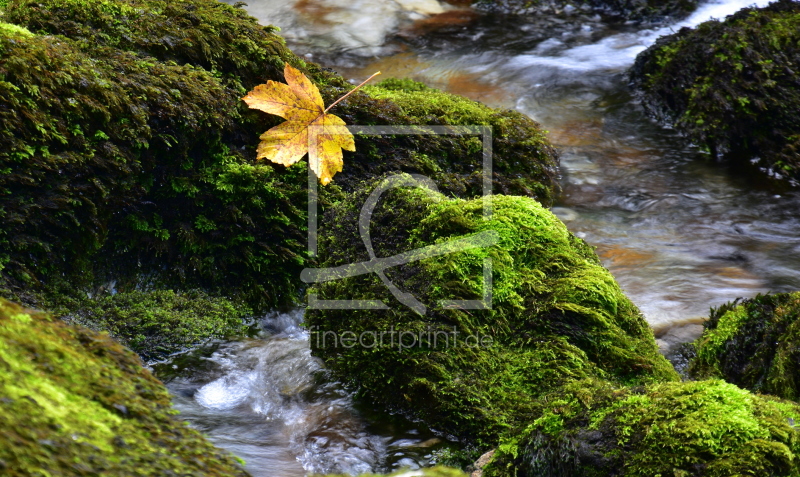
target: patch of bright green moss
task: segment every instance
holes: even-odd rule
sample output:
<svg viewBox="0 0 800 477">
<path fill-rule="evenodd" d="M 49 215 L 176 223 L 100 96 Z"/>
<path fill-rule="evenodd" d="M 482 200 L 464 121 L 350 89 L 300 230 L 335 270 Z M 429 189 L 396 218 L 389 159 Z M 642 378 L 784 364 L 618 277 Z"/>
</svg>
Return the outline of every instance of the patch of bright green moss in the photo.
<svg viewBox="0 0 800 477">
<path fill-rule="evenodd" d="M 492 219 L 483 221 L 483 200 L 466 201 L 404 188 L 387 192 L 372 216 L 371 235 L 377 257 L 384 257 L 480 232 L 493 231 L 500 237 L 498 245 L 443 255 L 388 269 L 387 276 L 404 292 L 410 293 L 429 307 L 423 316 L 396 301 L 376 275 L 365 275 L 318 284 L 309 291 L 322 299 L 380 299 L 390 307 L 386 310 L 307 310 L 305 321 L 311 330 L 311 350 L 344 380 L 381 406 L 410 414 L 437 429 L 469 441 L 492 445 L 497 436 L 518 426 L 537 411 L 536 397 L 572 380 L 596 377 L 630 385 L 678 379 L 673 369 L 657 351 L 651 331 L 636 307 L 627 299 L 589 246 L 571 234 L 557 218 L 531 198 L 494 195 Z M 356 225 L 360 208 L 372 186 L 368 186 L 337 205 L 321 220 L 320 266 L 334 266 L 365 261 L 369 258 L 359 239 Z M 440 308 L 438 300 L 480 300 L 483 295 L 483 263 L 488 257 L 492 262 L 492 309 Z M 425 338 L 425 345 L 402 349 L 389 338 L 391 330 L 420 333 L 458 333 L 462 340 L 458 344 Z M 329 337 L 354 333 L 369 345 L 372 334 L 384 332 L 384 340 L 377 346 L 343 346 Z M 486 346 L 470 346 L 463 340 L 467 337 L 489 337 Z"/>
<path fill-rule="evenodd" d="M 800 471 L 797 455 L 800 450 L 800 438 L 794 424 L 800 413 L 800 407 L 795 403 L 754 395 L 722 380 L 653 384 L 642 388 L 618 388 L 599 381 L 575 382 L 553 393 L 541 401 L 543 408 L 542 415 L 517 437 L 502 444 L 484 476 L 501 477 L 516 475 L 581 476 L 721 476 L 751 475 L 794 476 Z"/>
<path fill-rule="evenodd" d="M 800 372 L 797 365 L 800 360 L 800 292 L 770 295 L 760 295 L 752 299 L 732 302 L 713 311 L 710 318 L 706 323 L 703 336 L 694 343 L 697 354 L 690 364 L 690 373 L 697 377 L 712 376 L 721 378 L 755 392 L 771 394 L 787 399 L 797 400 L 800 396 Z"/>
<path fill-rule="evenodd" d="M 413 471 L 405 470 L 394 472 L 390 474 L 361 474 L 357 477 L 401 477 L 405 476 L 434 477 L 468 477 L 465 473 L 460 470 L 439 466 L 429 468 L 425 468 Z M 344 475 L 329 475 L 323 476 L 315 474 L 311 477 L 347 477 Z"/>
<path fill-rule="evenodd" d="M 789 0 L 781 0 L 761 8 L 746 8 L 722 21 L 713 20 L 659 39 L 653 46 L 639 55 L 631 72 L 632 82 L 643 91 L 643 105 L 656 117 L 672 124 L 696 143 L 703 145 L 715 155 L 724 156 L 744 168 L 751 168 L 750 161 L 758 158 L 755 167 L 770 177 L 792 183 L 800 179 L 800 137 L 796 133 L 800 115 L 800 89 L 797 85 L 796 74 L 800 66 L 800 3 Z"/>
<path fill-rule="evenodd" d="M 34 35 L 30 31 L 23 27 L 9 23 L 5 23 L 0 21 L 0 35 L 7 36 L 17 35 L 26 37 Z M 2 2 L 0 2 L 0 9 L 4 8 Z"/>
<path fill-rule="evenodd" d="M 103 334 L 98 334 L 82 327 L 72 327 L 44 315 L 0 299 L 0 473 L 11 477 L 35 475 L 104 475 L 127 476 L 153 475 L 240 476 L 247 475 L 233 457 L 211 445 L 203 436 L 178 419 L 171 407 L 170 396 L 162 384 L 143 368 L 135 355 Z"/>
</svg>

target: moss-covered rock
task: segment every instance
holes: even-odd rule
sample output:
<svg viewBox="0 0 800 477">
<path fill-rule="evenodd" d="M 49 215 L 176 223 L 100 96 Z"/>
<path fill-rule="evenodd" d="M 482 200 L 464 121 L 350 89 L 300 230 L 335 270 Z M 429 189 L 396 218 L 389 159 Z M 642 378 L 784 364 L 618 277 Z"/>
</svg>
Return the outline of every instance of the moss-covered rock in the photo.
<svg viewBox="0 0 800 477">
<path fill-rule="evenodd" d="M 793 400 L 800 400 L 800 300 L 800 292 L 769 295 L 760 295 L 752 299 L 732 302 L 715 309 L 706 323 L 703 336 L 695 342 L 696 356 L 691 361 L 689 370 L 691 375 L 698 378 L 709 377 L 718 377 L 754 392 L 770 394 Z"/>
<path fill-rule="evenodd" d="M 251 87 L 268 80 L 283 81 L 282 68 L 286 61 L 303 70 L 319 85 L 327 103 L 353 88 L 339 76 L 294 56 L 275 33 L 238 9 L 212 0 L 11 0 L 6 6 L 0 31 L 0 220 L 0 293 L 31 303 L 80 301 L 81 294 L 112 281 L 121 292 L 137 289 L 203 290 L 214 296 L 226 296 L 257 311 L 296 301 L 302 285 L 297 278 L 306 260 L 306 168 L 302 165 L 291 168 L 252 163 L 259 135 L 282 120 L 247 108 L 240 99 Z M 437 102 L 433 112 L 413 117 L 393 101 L 358 93 L 337 107 L 337 113 L 350 124 L 444 124 L 449 121 L 492 125 L 495 130 L 495 146 L 509 156 L 497 159 L 496 189 L 532 195 L 549 204 L 557 192 L 555 154 L 535 123 L 512 113 L 494 111 L 472 102 L 416 87 L 419 99 Z M 442 139 L 426 137 L 381 138 L 357 137 L 357 153 L 345 156 L 346 171 L 337 178 L 338 186 L 324 190 L 322 204 L 366 177 L 395 169 L 437 175 L 454 195 L 479 195 L 480 142 L 475 137 Z"/>
<path fill-rule="evenodd" d="M 259 25 L 243 10 L 215 0 L 49 0 L 45 1 L 25 0 L 8 0 L 4 21 L 24 26 L 39 34 L 63 35 L 73 40 L 80 48 L 88 51 L 103 47 L 140 53 L 162 61 L 173 61 L 179 65 L 191 64 L 217 74 L 241 87 L 250 88 L 255 85 L 279 77 L 283 69 L 283 61 L 299 61 L 285 46 L 273 27 Z"/>
<path fill-rule="evenodd" d="M 81 327 L 69 326 L 60 321 L 0 299 L 0 473 L 9 477 L 37 475 L 104 475 L 127 476 L 155 475 L 248 476 L 233 457 L 211 445 L 202 435 L 175 416 L 169 394 L 162 384 L 143 368 L 135 355 L 108 337 Z"/>
<path fill-rule="evenodd" d="M 81 287 L 112 279 L 135 286 L 146 280 L 190 288 L 222 289 L 261 307 L 284 301 L 297 290 L 296 276 L 303 262 L 304 182 L 301 171 L 281 175 L 271 167 L 248 165 L 235 142 L 240 106 L 239 93 L 222 84 L 211 72 L 189 65 L 183 66 L 109 48 L 99 48 L 91 56 L 70 40 L 52 36 L 33 36 L 5 29 L 0 38 L 0 179 L 0 214 L 5 225 L 0 233 L 0 264 L 7 292 L 35 302 L 26 293 L 47 288 L 64 275 Z"/>
<path fill-rule="evenodd" d="M 247 332 L 247 319 L 250 313 L 246 307 L 238 306 L 225 298 L 211 297 L 200 291 L 177 293 L 171 290 L 159 290 L 150 292 L 135 291 L 101 296 L 83 301 L 70 307 L 66 321 L 83 325 L 93 329 L 106 331 L 114 338 L 137 353 L 145 360 L 159 358 L 209 339 L 243 335 Z"/>
<path fill-rule="evenodd" d="M 579 0 L 575 1 L 539 0 L 473 0 L 472 4 L 481 9 L 496 12 L 515 14 L 532 14 L 551 11 L 562 11 L 569 5 L 603 15 L 612 19 L 630 21 L 658 21 L 667 18 L 683 18 L 695 10 L 699 2 L 695 0 Z"/>
<path fill-rule="evenodd" d="M 402 477 L 406 476 L 423 477 L 468 477 L 465 473 L 459 470 L 451 468 L 439 466 L 427 468 L 412 471 L 404 470 L 399 471 L 388 474 L 361 474 L 357 477 Z M 345 475 L 326 475 L 325 477 L 348 477 Z M 315 475 L 311 477 L 323 477 L 319 475 Z"/>
<path fill-rule="evenodd" d="M 492 133 L 492 180 L 494 193 L 530 196 L 549 206 L 555 201 L 559 191 L 557 152 L 548 142 L 540 125 L 521 113 L 509 110 L 497 110 L 463 97 L 443 92 L 411 80 L 389 79 L 364 89 L 372 98 L 387 100 L 396 105 L 404 116 L 398 117 L 398 124 L 452 125 L 490 126 Z M 416 172 L 424 174 L 435 180 L 444 191 L 460 197 L 474 197 L 482 194 L 483 145 L 479 136 L 464 138 L 449 136 L 429 136 L 413 148 L 411 154 L 385 155 L 377 164 L 373 161 L 351 162 L 348 166 L 350 176 L 361 180 L 379 176 L 390 171 Z"/>
<path fill-rule="evenodd" d="M 800 1 L 780 0 L 762 8 L 746 8 L 722 21 L 712 20 L 692 29 L 684 28 L 674 34 L 660 38 L 654 45 L 639 55 L 630 73 L 633 84 L 641 90 L 644 107 L 658 119 L 670 123 L 696 143 L 706 146 L 714 156 L 726 156 L 733 162 L 747 166 L 752 162 L 762 171 L 773 177 L 795 184 L 800 177 L 800 84 L 797 73 L 800 69 Z"/>
<path fill-rule="evenodd" d="M 643 387 L 618 388 L 601 381 L 575 382 L 541 400 L 543 413 L 520 435 L 503 443 L 484 473 L 485 477 L 638 476 L 728 477 L 733 476 L 797 476 L 800 470 L 800 434 L 794 424 L 800 417 L 800 405 L 767 396 L 754 395 L 722 380 L 654 384 Z"/>
<path fill-rule="evenodd" d="M 370 232 L 377 257 L 384 257 L 483 232 L 497 235 L 497 245 L 429 258 L 386 270 L 386 275 L 403 292 L 410 293 L 428 307 L 422 315 L 396 301 L 379 278 L 370 274 L 317 284 L 309 292 L 321 299 L 381 299 L 389 309 L 355 310 L 308 309 L 304 320 L 310 329 L 312 352 L 325 360 L 326 365 L 371 400 L 388 409 L 407 413 L 435 428 L 468 441 L 491 445 L 498 435 L 518 425 L 536 411 L 535 397 L 576 378 L 599 377 L 618 383 L 635 384 L 677 379 L 674 369 L 658 354 L 651 330 L 636 307 L 623 294 L 611 275 L 602 267 L 592 248 L 571 234 L 559 220 L 531 198 L 494 195 L 492 220 L 482 220 L 483 200 L 449 199 L 421 188 L 398 188 L 387 191 L 373 213 Z M 323 219 L 320 240 L 321 266 L 330 267 L 370 260 L 358 236 L 358 212 L 374 185 L 365 184 L 362 190 L 333 207 Z M 466 309 L 455 303 L 440 305 L 440 300 L 481 300 L 484 292 L 483 265 L 486 258 L 492 261 L 492 309 Z"/>
</svg>

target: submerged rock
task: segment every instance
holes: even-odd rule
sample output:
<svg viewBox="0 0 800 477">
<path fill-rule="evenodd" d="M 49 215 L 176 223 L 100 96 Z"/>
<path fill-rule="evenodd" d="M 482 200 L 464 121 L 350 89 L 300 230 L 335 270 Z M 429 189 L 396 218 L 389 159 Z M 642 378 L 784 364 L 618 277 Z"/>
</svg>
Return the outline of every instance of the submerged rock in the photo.
<svg viewBox="0 0 800 477">
<path fill-rule="evenodd" d="M 630 74 L 632 82 L 640 91 L 644 107 L 659 120 L 671 124 L 694 142 L 708 149 L 713 156 L 724 157 L 743 168 L 754 167 L 773 179 L 797 185 L 800 177 L 800 87 L 800 1 L 780 0 L 762 8 L 746 8 L 722 21 L 713 20 L 702 24 L 693 29 L 684 28 L 674 34 L 660 38 L 655 44 L 638 56 Z"/>
<path fill-rule="evenodd" d="M 516 427 L 536 412 L 535 398 L 572 380 L 597 377 L 617 383 L 640 384 L 678 379 L 674 370 L 658 352 L 652 333 L 640 312 L 624 295 L 608 271 L 603 268 L 592 248 L 569 232 L 562 222 L 530 197 L 493 196 L 491 220 L 482 220 L 484 200 L 449 199 L 428 189 L 403 187 L 386 191 L 371 217 L 371 242 L 377 257 L 387 257 L 465 237 L 496 237 L 497 244 L 415 261 L 386 270 L 386 277 L 396 285 L 405 304 L 397 302 L 381 279 L 370 273 L 318 284 L 309 290 L 315 300 L 381 300 L 387 308 L 366 310 L 308 309 L 306 315 L 312 352 L 340 377 L 372 401 L 385 408 L 409 414 L 440 431 L 480 445 L 493 445 L 497 436 Z M 358 234 L 358 213 L 375 184 L 365 184 L 363 189 L 334 206 L 321 221 L 320 265 L 329 268 L 369 260 Z M 491 309 L 478 309 L 486 302 L 485 260 L 491 260 Z M 449 300 L 474 300 L 471 304 Z"/>
<path fill-rule="evenodd" d="M 690 374 L 695 378 L 718 377 L 754 392 L 776 395 L 784 399 L 800 400 L 800 306 L 800 292 L 769 295 L 760 295 L 755 298 L 732 302 L 715 309 L 706 323 L 703 336 L 694 343 L 696 355 L 690 362 Z"/>
<path fill-rule="evenodd" d="M 767 396 L 756 395 L 719 380 L 652 384 L 644 387 L 618 388 L 601 381 L 581 381 L 570 384 L 541 400 L 542 414 L 520 435 L 501 444 L 493 460 L 484 471 L 484 477 L 582 476 L 712 476 L 725 477 L 737 475 L 794 476 L 800 472 L 800 435 L 794 424 L 800 417 L 800 405 Z"/>
<path fill-rule="evenodd" d="M 167 389 L 143 367 L 137 356 L 108 337 L 81 327 L 69 326 L 48 316 L 0 299 L 0 473 L 10 477 L 36 475 L 99 475 L 132 476 L 148 475 L 249 476 L 232 456 L 209 443 L 203 436 L 176 416 Z"/>
</svg>

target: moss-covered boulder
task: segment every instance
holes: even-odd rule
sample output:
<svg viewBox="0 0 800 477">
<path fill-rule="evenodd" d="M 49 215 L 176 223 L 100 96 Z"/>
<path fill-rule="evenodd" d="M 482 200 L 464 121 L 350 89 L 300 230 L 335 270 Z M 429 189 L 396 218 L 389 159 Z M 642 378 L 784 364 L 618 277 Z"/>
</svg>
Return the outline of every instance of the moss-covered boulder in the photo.
<svg viewBox="0 0 800 477">
<path fill-rule="evenodd" d="M 568 6 L 577 7 L 587 11 L 601 14 L 610 19 L 629 21 L 658 21 L 667 18 L 681 18 L 687 16 L 697 8 L 698 0 L 580 0 L 574 1 L 538 0 L 473 0 L 472 3 L 476 8 L 493 12 L 516 14 L 533 14 L 552 11 L 561 12 Z"/>
<path fill-rule="evenodd" d="M 60 321 L 0 299 L 0 473 L 8 477 L 39 475 L 99 475 L 132 476 L 151 475 L 244 476 L 248 475 L 233 457 L 213 446 L 198 432 L 179 419 L 172 408 L 169 394 L 162 384 L 143 368 L 137 356 L 108 337 L 81 327 L 69 326 Z"/>
<path fill-rule="evenodd" d="M 71 39 L 83 50 L 94 51 L 100 46 L 138 53 L 163 61 L 170 61 L 180 65 L 189 64 L 217 74 L 240 88 L 250 88 L 255 85 L 278 77 L 283 70 L 283 61 L 299 61 L 285 46 L 274 27 L 260 25 L 242 9 L 221 2 L 209 0 L 49 0 L 45 1 L 25 0 L 8 0 L 3 21 L 24 26 L 38 34 L 62 35 Z"/>
<path fill-rule="evenodd" d="M 240 98 L 251 88 L 268 80 L 283 81 L 283 65 L 288 62 L 306 72 L 319 86 L 328 104 L 353 87 L 336 74 L 294 56 L 270 27 L 261 26 L 240 9 L 212 0 L 10 0 L 5 4 L 0 29 L 0 221 L 0 293 L 29 303 L 78 302 L 86 292 L 113 282 L 120 292 L 143 289 L 203 290 L 211 296 L 223 296 L 257 311 L 297 301 L 302 284 L 297 278 L 306 262 L 306 166 L 289 168 L 253 163 L 259 135 L 282 120 L 247 108 Z M 496 150 L 495 189 L 531 195 L 549 204 L 557 193 L 555 153 L 537 124 L 515 113 L 494 111 L 478 104 L 416 86 L 402 97 L 432 102 L 430 112 L 406 111 L 401 103 L 360 92 L 338 106 L 336 112 L 350 124 L 481 124 L 493 126 Z M 345 170 L 322 196 L 323 205 L 367 176 L 395 170 L 425 173 L 441 178 L 453 194 L 468 196 L 480 194 L 481 141 L 474 137 L 359 137 L 356 153 L 345 155 Z"/>
<path fill-rule="evenodd" d="M 665 476 L 699 477 L 762 476 L 796 476 L 800 471 L 800 434 L 795 424 L 800 418 L 800 405 L 767 396 L 759 396 L 719 380 L 654 384 L 643 387 L 617 388 L 601 381 L 575 382 L 541 400 L 543 413 L 520 435 L 501 444 L 492 461 L 484 470 L 484 477 L 580 476 L 585 477 L 633 476 L 640 477 Z"/>
<path fill-rule="evenodd" d="M 762 8 L 746 8 L 722 21 L 712 20 L 692 29 L 684 28 L 674 34 L 660 38 L 655 44 L 638 56 L 630 73 L 632 82 L 641 92 L 643 105 L 654 117 L 673 125 L 695 143 L 705 146 L 715 156 L 725 157 L 737 164 L 748 168 L 751 164 L 771 177 L 794 184 L 800 179 L 800 84 L 797 73 L 800 69 L 800 1 L 780 0 Z"/>
<path fill-rule="evenodd" d="M 705 325 L 704 335 L 694 343 L 696 355 L 691 361 L 689 371 L 695 378 L 718 377 L 754 392 L 770 394 L 793 400 L 800 400 L 800 310 L 800 292 L 769 295 L 760 295 L 752 299 L 731 302 L 714 310 Z"/>
<path fill-rule="evenodd" d="M 0 264 L 5 292 L 33 302 L 37 301 L 26 293 L 49 288 L 64 277 L 77 286 L 91 287 L 94 283 L 116 280 L 121 288 L 152 282 L 181 287 L 223 290 L 261 307 L 278 303 L 297 292 L 296 276 L 303 262 L 303 190 L 291 177 L 304 181 L 301 173 L 282 174 L 269 166 L 248 164 L 234 138 L 242 134 L 239 92 L 223 84 L 210 72 L 194 66 L 163 62 L 122 50 L 107 48 L 84 51 L 76 41 L 54 36 L 31 35 L 6 28 L 0 32 L 0 213 L 4 226 L 0 232 Z"/>
<path fill-rule="evenodd" d="M 80 324 L 92 329 L 107 331 L 110 335 L 135 352 L 145 360 L 157 359 L 207 340 L 246 334 L 250 310 L 225 298 L 209 296 L 203 292 L 197 290 L 180 293 L 169 290 L 158 290 L 149 292 L 136 291 L 102 295 L 71 304 L 63 310 L 67 322 Z"/>
<path fill-rule="evenodd" d="M 387 257 L 460 238 L 495 235 L 497 244 L 428 258 L 385 270 L 387 279 L 427 307 L 422 315 L 397 301 L 375 274 L 364 274 L 318 284 L 308 291 L 319 300 L 382 300 L 388 308 L 363 310 L 308 309 L 305 318 L 313 353 L 344 380 L 380 406 L 419 418 L 434 428 L 467 441 L 491 445 L 496 436 L 520 424 L 536 412 L 535 397 L 571 380 L 597 376 L 615 383 L 638 384 L 677 379 L 674 370 L 658 351 L 651 331 L 638 309 L 625 297 L 608 271 L 603 268 L 592 248 L 569 232 L 562 222 L 530 197 L 493 196 L 491 220 L 483 220 L 483 200 L 448 199 L 427 189 L 399 187 L 386 191 L 372 214 L 370 232 L 376 257 Z M 370 260 L 359 237 L 358 222 L 361 208 L 375 184 L 365 184 L 363 189 L 330 209 L 320 224 L 320 267 L 333 267 Z M 484 262 L 491 259 L 491 309 L 464 309 L 466 305 L 446 300 L 485 300 Z"/>
</svg>

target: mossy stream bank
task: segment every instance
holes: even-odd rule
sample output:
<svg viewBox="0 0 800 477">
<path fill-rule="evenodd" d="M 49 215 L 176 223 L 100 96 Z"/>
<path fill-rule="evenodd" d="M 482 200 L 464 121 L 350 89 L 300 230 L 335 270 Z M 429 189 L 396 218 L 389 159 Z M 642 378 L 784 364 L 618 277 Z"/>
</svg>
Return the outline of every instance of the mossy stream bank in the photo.
<svg viewBox="0 0 800 477">
<path fill-rule="evenodd" d="M 245 109 L 239 98 L 251 87 L 268 79 L 281 80 L 286 61 L 303 70 L 319 85 L 327 103 L 352 87 L 339 76 L 292 54 L 272 28 L 260 26 L 239 8 L 204 0 L 159 2 L 62 0 L 38 2 L 5 1 L 0 34 L 0 187 L 2 294 L 109 332 L 148 358 L 162 356 L 207 338 L 244 332 L 243 319 L 301 299 L 300 269 L 366 259 L 356 244 L 355 212 L 375 181 L 394 171 L 425 174 L 440 184 L 440 193 L 398 188 L 375 212 L 373 236 L 378 257 L 494 230 L 498 244 L 412 263 L 388 273 L 399 286 L 425 302 L 427 314 L 404 309 L 346 315 L 330 310 L 311 310 L 307 323 L 317 331 L 378 333 L 393 325 L 409 331 L 454 331 L 491 338 L 477 347 L 419 348 L 311 346 L 336 374 L 372 405 L 418 419 L 460 442 L 447 462 L 463 465 L 483 451 L 500 446 L 485 472 L 497 475 L 580 475 L 588 466 L 606 475 L 656 475 L 797 474 L 796 404 L 755 395 L 718 380 L 685 384 L 658 353 L 648 325 L 589 246 L 546 209 L 558 194 L 556 153 L 537 124 L 519 113 L 497 110 L 405 80 L 388 81 L 356 94 L 336 111 L 350 124 L 480 124 L 494 131 L 493 219 L 482 221 L 480 150 L 474 138 L 358 137 L 356 154 L 344 158 L 348 167 L 323 194 L 322 259 L 315 264 L 305 254 L 306 169 L 253 164 L 255 138 L 277 120 Z M 179 473 L 233 475 L 244 473 L 235 460 L 174 418 L 164 389 L 134 356 L 106 336 L 4 303 L 4 319 L 2 405 L 13 407 L 2 430 L 3 465 L 24 475 L 42 469 L 83 476 L 106 471 L 119 475 Z M 328 299 L 393 299 L 374 276 L 316 285 L 313 291 Z M 441 299 L 483 300 L 482 267 L 491 259 L 494 309 L 437 308 Z M 681 442 L 653 451 L 662 423 L 683 431 Z M 428 475 L 460 475 L 460 470 L 425 470 Z"/>
</svg>

